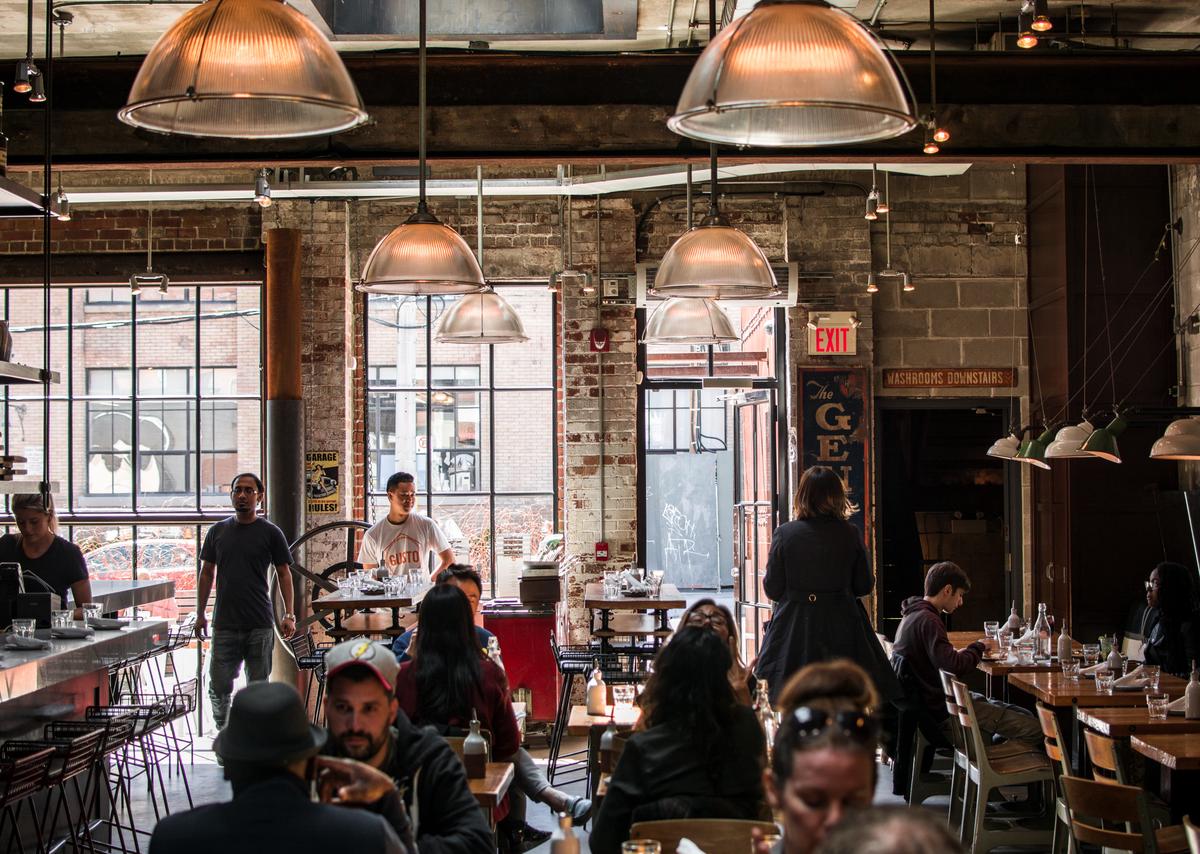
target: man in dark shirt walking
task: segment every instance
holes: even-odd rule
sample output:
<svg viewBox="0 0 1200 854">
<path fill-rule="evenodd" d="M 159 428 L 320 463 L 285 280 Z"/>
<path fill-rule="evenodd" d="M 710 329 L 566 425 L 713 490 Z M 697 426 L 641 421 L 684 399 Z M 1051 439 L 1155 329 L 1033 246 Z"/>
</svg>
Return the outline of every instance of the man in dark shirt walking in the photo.
<svg viewBox="0 0 1200 854">
<path fill-rule="evenodd" d="M 210 527 L 200 553 L 202 564 L 198 580 L 195 629 L 197 636 L 203 637 L 209 627 L 205 611 L 215 575 L 216 589 L 209 681 L 209 692 L 214 720 L 218 728 L 224 727 L 235 680 L 244 661 L 249 682 L 264 681 L 270 676 L 274 643 L 274 614 L 270 594 L 269 569 L 274 565 L 286 611 L 280 625 L 280 633 L 287 639 L 295 630 L 289 548 L 283 533 L 277 526 L 256 514 L 263 495 L 263 484 L 255 474 L 243 473 L 234 478 L 231 485 L 231 499 L 236 514 Z"/>
</svg>

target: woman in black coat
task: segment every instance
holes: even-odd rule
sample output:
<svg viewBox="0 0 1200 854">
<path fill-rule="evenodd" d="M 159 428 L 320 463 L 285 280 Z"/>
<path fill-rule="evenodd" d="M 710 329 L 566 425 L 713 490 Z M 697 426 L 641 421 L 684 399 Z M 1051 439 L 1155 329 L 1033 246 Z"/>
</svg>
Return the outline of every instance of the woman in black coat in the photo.
<svg viewBox="0 0 1200 854">
<path fill-rule="evenodd" d="M 859 531 L 846 520 L 852 509 L 841 478 L 829 467 L 815 466 L 804 471 L 798 491 L 797 520 L 781 525 L 774 533 L 762 586 L 776 606 L 756 666 L 757 677 L 767 680 L 773 702 L 789 677 L 808 663 L 843 658 L 856 662 L 869 674 L 883 700 L 893 700 L 902 693 L 858 597 L 870 594 L 875 582 Z"/>
<path fill-rule="evenodd" d="M 1197 597 L 1190 571 L 1183 565 L 1172 562 L 1161 562 L 1152 572 L 1146 584 L 1146 597 L 1149 608 L 1145 619 L 1149 626 L 1143 633 L 1144 640 L 1143 655 L 1145 663 L 1160 666 L 1163 672 L 1187 678 L 1191 671 L 1193 662 L 1200 658 L 1200 617 L 1197 613 Z"/>
</svg>

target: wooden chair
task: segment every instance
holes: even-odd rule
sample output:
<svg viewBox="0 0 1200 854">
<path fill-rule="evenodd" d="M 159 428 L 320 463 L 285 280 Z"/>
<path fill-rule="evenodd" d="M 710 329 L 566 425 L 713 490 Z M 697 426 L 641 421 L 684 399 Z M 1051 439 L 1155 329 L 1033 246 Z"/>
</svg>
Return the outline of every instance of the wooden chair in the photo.
<svg viewBox="0 0 1200 854">
<path fill-rule="evenodd" d="M 1183 824 L 1190 854 L 1200 854 L 1200 828 L 1193 824 L 1189 816 L 1183 817 Z"/>
<path fill-rule="evenodd" d="M 1069 854 L 1074 854 L 1075 849 L 1070 835 L 1070 813 L 1061 792 L 1057 792 L 1057 781 L 1062 776 L 1071 774 L 1071 767 L 1057 717 L 1053 710 L 1038 702 L 1035 707 L 1044 738 L 1044 748 L 1047 756 L 1052 762 L 1056 776 L 1056 796 L 1055 811 L 1056 817 L 1052 847 L 1053 854 L 1060 854 L 1065 851 Z"/>
<path fill-rule="evenodd" d="M 973 700 L 965 684 L 955 679 L 952 683 L 967 747 L 968 764 L 964 802 L 964 819 L 969 815 L 970 821 L 964 820 L 964 827 L 972 828 L 970 835 L 962 839 L 964 844 L 970 844 L 973 854 L 985 854 L 997 846 L 1039 845 L 1045 848 L 1052 842 L 1052 831 L 1037 829 L 1032 830 L 1005 822 L 988 823 L 989 793 L 1001 787 L 1041 783 L 1050 793 L 1054 778 L 1053 768 L 1044 754 L 1029 752 L 999 757 L 991 754 L 978 723 Z"/>
<path fill-rule="evenodd" d="M 1143 792 L 1138 788 L 1117 783 L 1100 782 L 1068 775 L 1061 778 L 1063 793 L 1071 813 L 1071 836 L 1077 848 L 1082 843 L 1143 854 L 1171 854 L 1189 851 L 1184 825 L 1177 825 L 1155 829 L 1151 820 Z M 1125 831 L 1113 828 L 1113 823 L 1125 824 Z"/>
<path fill-rule="evenodd" d="M 639 822 L 632 825 L 629 839 L 652 839 L 661 842 L 663 853 L 675 852 L 681 839 L 686 838 L 692 841 L 706 854 L 746 854 L 751 848 L 751 832 L 755 827 L 768 834 L 779 834 L 778 828 L 770 822 L 728 819 L 683 819 Z"/>
<path fill-rule="evenodd" d="M 876 636 L 886 656 L 890 659 L 893 651 L 893 645 L 891 641 L 889 641 L 885 635 L 881 633 L 876 633 Z"/>
<path fill-rule="evenodd" d="M 1084 736 L 1087 749 L 1091 761 L 1093 779 L 1098 782 L 1124 786 L 1127 782 L 1117 751 L 1116 741 L 1093 731 L 1085 729 Z"/>
</svg>

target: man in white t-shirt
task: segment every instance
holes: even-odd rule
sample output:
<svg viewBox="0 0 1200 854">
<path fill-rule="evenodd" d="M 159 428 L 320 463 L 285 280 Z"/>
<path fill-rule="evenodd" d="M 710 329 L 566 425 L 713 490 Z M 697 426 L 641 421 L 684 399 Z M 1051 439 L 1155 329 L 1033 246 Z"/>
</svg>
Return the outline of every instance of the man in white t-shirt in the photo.
<svg viewBox="0 0 1200 854">
<path fill-rule="evenodd" d="M 429 517 L 413 512 L 416 505 L 416 490 L 413 476 L 406 472 L 397 472 L 390 477 L 387 484 L 389 503 L 389 515 L 371 527 L 363 537 L 358 557 L 365 570 L 372 571 L 382 567 L 391 576 L 425 569 L 426 556 L 431 551 L 437 555 L 438 560 L 431 577 L 454 562 L 454 553 L 440 527 Z"/>
</svg>

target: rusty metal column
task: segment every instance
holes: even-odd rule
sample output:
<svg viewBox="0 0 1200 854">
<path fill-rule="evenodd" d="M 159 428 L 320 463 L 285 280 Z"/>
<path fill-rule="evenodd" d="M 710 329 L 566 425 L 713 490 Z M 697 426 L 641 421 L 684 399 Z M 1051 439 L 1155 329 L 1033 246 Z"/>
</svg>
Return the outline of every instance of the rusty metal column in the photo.
<svg viewBox="0 0 1200 854">
<path fill-rule="evenodd" d="M 289 542 L 293 542 L 303 533 L 305 488 L 303 453 L 304 422 L 301 363 L 302 308 L 301 287 L 302 257 L 301 232 L 296 229 L 275 228 L 266 232 L 266 282 L 263 302 L 264 312 L 266 423 L 266 463 L 264 478 L 271 520 L 280 527 Z M 306 612 L 305 585 L 298 573 L 293 573 L 294 606 L 297 616 Z M 281 658 L 277 648 L 275 678 L 295 683 L 294 661 L 289 667 Z M 292 661 L 290 654 L 285 654 L 286 661 Z"/>
</svg>

